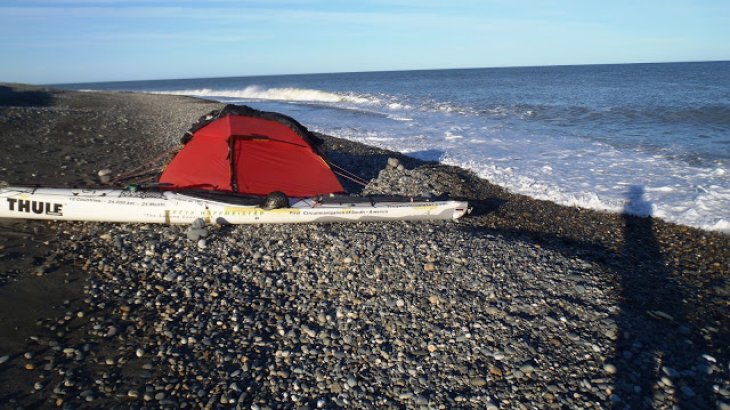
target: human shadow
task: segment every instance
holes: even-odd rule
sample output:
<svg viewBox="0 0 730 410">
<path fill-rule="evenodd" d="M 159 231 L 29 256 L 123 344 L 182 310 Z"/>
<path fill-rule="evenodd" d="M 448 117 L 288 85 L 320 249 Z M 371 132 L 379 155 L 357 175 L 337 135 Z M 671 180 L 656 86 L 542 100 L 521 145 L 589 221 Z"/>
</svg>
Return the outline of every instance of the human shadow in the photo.
<svg viewBox="0 0 730 410">
<path fill-rule="evenodd" d="M 45 91 L 33 90 L 22 90 L 16 87 L 0 85 L 0 106 L 50 106 L 53 100 L 53 95 Z"/>
<path fill-rule="evenodd" d="M 667 266 L 654 230 L 651 204 L 645 199 L 643 186 L 636 185 L 629 188 L 623 215 L 624 227 L 624 243 L 621 256 L 624 268 L 617 271 L 621 287 L 621 297 L 617 322 L 619 330 L 615 356 L 611 359 L 616 368 L 615 382 L 621 401 L 634 407 L 653 407 L 663 402 L 673 402 L 681 408 L 702 408 L 711 404 L 703 401 L 713 395 L 708 383 L 701 383 L 694 373 L 701 351 L 707 351 L 696 344 L 704 344 L 703 337 L 687 322 L 687 309 L 684 291 Z M 665 391 L 674 391 L 673 397 L 666 397 Z"/>
<path fill-rule="evenodd" d="M 696 288 L 693 281 L 685 283 L 681 268 L 674 259 L 665 259 L 664 252 L 671 252 L 665 243 L 663 248 L 657 237 L 660 228 L 655 227 L 651 203 L 645 199 L 645 189 L 641 186 L 631 186 L 626 195 L 627 200 L 624 213 L 617 221 L 620 234 L 614 239 L 596 235 L 593 240 L 580 239 L 570 232 L 538 225 L 493 226 L 494 221 L 476 219 L 459 227 L 476 235 L 487 234 L 503 235 L 506 239 L 532 242 L 544 249 L 550 249 L 570 258 L 579 258 L 599 265 L 617 280 L 619 294 L 613 319 L 618 329 L 610 340 L 614 350 L 603 369 L 597 369 L 597 378 L 611 378 L 613 387 L 610 400 L 606 397 L 596 399 L 616 408 L 678 407 L 685 408 L 706 408 L 714 403 L 713 380 L 714 362 L 726 364 L 729 357 L 723 337 L 728 331 L 721 326 L 726 320 L 717 316 L 724 310 L 700 306 L 704 289 Z M 465 173 L 456 171 L 467 183 L 482 186 L 474 195 L 464 196 L 474 208 L 473 216 L 486 216 L 493 212 L 499 218 L 500 208 L 504 207 L 507 213 L 528 212 L 523 203 L 511 204 L 514 200 L 477 181 Z M 354 171 L 364 171 L 370 178 L 375 177 L 392 153 L 386 151 L 357 153 L 358 149 L 328 150 L 328 156 L 338 158 L 344 163 L 362 164 Z M 433 165 L 418 159 L 398 156 L 408 167 Z M 718 331 L 707 330 L 719 325 Z M 592 227 L 585 228 L 589 235 Z"/>
<path fill-rule="evenodd" d="M 581 240 L 562 234 L 516 227 L 507 228 L 466 225 L 460 228 L 476 235 L 490 234 L 500 235 L 506 239 L 534 243 L 543 249 L 558 252 L 571 259 L 576 258 L 597 264 L 618 280 L 619 297 L 613 318 L 617 331 L 611 342 L 614 346 L 614 353 L 606 359 L 606 367 L 597 371 L 597 378 L 608 377 L 612 379 L 613 388 L 611 400 L 603 399 L 610 408 L 654 408 L 658 407 L 699 408 L 710 408 L 715 402 L 713 367 L 715 363 L 727 363 L 728 357 L 725 340 L 726 329 L 719 328 L 715 333 L 707 331 L 715 326 L 717 317 L 698 315 L 697 297 L 692 293 L 700 290 L 681 283 L 677 272 L 671 268 L 663 253 L 655 230 L 651 204 L 645 199 L 643 186 L 632 186 L 627 193 L 627 201 L 623 215 L 623 245 L 617 248 L 597 240 Z"/>
</svg>

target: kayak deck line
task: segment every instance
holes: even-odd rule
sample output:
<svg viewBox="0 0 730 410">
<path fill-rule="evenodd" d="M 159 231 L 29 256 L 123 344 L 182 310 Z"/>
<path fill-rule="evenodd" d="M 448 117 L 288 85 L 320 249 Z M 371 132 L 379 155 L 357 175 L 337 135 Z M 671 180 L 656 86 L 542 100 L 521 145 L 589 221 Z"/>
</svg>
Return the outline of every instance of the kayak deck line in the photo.
<svg viewBox="0 0 730 410">
<path fill-rule="evenodd" d="M 158 190 L 86 189 L 7 186 L 0 189 L 0 217 L 51 220 L 133 223 L 188 224 L 199 217 L 209 223 L 222 224 L 300 223 L 405 220 L 456 220 L 468 212 L 468 203 L 464 201 L 419 199 L 415 198 L 374 198 L 362 197 L 289 198 L 289 206 L 275 209 L 265 209 L 261 204 L 262 198 L 248 197 L 237 198 L 227 193 L 208 193 L 202 196 L 195 192 L 190 193 Z"/>
</svg>

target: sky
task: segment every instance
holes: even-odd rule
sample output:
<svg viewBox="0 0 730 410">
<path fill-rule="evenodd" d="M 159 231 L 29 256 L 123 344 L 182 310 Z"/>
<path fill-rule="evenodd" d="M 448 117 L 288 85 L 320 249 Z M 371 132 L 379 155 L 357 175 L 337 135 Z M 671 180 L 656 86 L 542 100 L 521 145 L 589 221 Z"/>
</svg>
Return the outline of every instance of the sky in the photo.
<svg viewBox="0 0 730 410">
<path fill-rule="evenodd" d="M 717 0 L 367 0 L 0 0 L 0 81 L 38 84 L 155 79 L 453 68 L 730 60 L 730 0 Z"/>
</svg>

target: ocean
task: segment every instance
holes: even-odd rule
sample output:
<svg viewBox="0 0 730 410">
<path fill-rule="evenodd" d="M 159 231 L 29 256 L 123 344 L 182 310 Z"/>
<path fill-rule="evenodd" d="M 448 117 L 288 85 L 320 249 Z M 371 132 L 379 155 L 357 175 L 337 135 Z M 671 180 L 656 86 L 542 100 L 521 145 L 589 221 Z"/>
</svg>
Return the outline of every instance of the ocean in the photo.
<svg viewBox="0 0 730 410">
<path fill-rule="evenodd" d="M 463 167 L 510 191 L 570 206 L 652 216 L 683 225 L 730 232 L 730 62 L 678 63 L 463 69 L 164 80 L 103 83 L 65 84 L 59 87 L 81 90 L 117 90 L 197 96 L 229 103 L 246 104 L 259 109 L 286 113 L 314 131 L 399 151 L 415 157 Z"/>
</svg>

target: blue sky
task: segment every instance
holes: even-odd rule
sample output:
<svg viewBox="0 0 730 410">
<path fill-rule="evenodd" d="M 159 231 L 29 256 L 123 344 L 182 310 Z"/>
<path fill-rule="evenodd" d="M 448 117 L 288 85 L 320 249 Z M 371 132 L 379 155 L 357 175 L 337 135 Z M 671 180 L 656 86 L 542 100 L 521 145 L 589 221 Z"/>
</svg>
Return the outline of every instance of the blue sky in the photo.
<svg viewBox="0 0 730 410">
<path fill-rule="evenodd" d="M 0 82 L 50 83 L 334 72 L 481 67 L 682 61 L 730 60 L 730 0 L 569 0 L 557 1 L 519 0 L 207 0 L 0 0 Z"/>
</svg>

